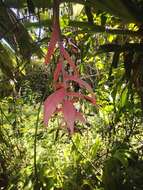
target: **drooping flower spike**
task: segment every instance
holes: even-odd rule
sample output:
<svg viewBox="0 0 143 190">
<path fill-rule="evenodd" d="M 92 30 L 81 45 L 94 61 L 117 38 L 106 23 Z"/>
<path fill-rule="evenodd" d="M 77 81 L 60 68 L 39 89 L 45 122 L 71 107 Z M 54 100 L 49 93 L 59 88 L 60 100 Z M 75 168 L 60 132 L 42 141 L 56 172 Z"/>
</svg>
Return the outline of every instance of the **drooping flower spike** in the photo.
<svg viewBox="0 0 143 190">
<path fill-rule="evenodd" d="M 78 98 L 87 100 L 93 104 L 94 105 L 96 105 L 96 102 L 92 88 L 89 84 L 81 79 L 80 80 L 79 74 L 77 70 L 76 65 L 65 48 L 62 41 L 60 28 L 59 19 L 59 2 L 58 0 L 54 0 L 53 15 L 53 30 L 49 44 L 47 54 L 45 58 L 45 64 L 49 64 L 54 53 L 55 49 L 58 45 L 59 50 L 60 53 L 56 68 L 54 72 L 54 86 L 56 91 L 52 94 L 48 96 L 44 103 L 44 125 L 48 125 L 49 120 L 52 116 L 53 114 L 58 112 L 62 112 L 67 128 L 71 135 L 72 134 L 73 134 L 75 127 L 75 122 L 78 121 L 82 122 L 84 124 L 86 123 L 86 119 L 84 118 L 83 114 L 76 110 L 74 103 Z M 71 81 L 74 82 L 78 83 L 78 84 L 81 88 L 85 88 L 91 95 L 91 97 L 89 96 L 84 95 L 80 93 L 71 91 L 71 85 L 72 85 Z M 72 70 L 72 73 L 66 70 L 65 64 L 69 64 L 69 69 Z M 62 82 L 58 79 L 62 76 Z"/>
</svg>

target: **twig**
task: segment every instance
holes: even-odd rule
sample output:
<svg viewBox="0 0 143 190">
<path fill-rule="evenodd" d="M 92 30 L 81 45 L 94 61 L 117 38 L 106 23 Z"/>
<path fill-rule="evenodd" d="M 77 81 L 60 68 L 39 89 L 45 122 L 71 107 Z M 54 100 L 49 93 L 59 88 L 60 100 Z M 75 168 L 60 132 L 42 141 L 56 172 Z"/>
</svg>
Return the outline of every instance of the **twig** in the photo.
<svg viewBox="0 0 143 190">
<path fill-rule="evenodd" d="M 37 116 L 37 118 L 35 126 L 35 130 L 34 141 L 34 174 L 36 184 L 38 180 L 37 166 L 37 162 L 36 160 L 37 154 L 37 135 L 39 123 L 40 115 L 41 108 L 43 100 L 44 99 L 42 99 L 39 106 Z"/>
</svg>

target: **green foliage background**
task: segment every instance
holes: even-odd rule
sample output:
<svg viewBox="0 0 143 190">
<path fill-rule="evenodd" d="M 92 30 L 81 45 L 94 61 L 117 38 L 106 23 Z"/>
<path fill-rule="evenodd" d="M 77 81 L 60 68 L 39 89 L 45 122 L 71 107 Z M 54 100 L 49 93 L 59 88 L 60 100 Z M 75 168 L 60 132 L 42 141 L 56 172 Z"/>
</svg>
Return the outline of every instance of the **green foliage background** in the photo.
<svg viewBox="0 0 143 190">
<path fill-rule="evenodd" d="M 47 49 L 47 43 L 50 38 L 52 27 L 51 25 L 53 1 L 14 1 L 5 0 L 0 2 L 0 35 L 1 39 L 0 44 L 0 189 L 13 190 L 114 190 L 143 190 L 143 130 L 142 126 L 143 100 L 143 73 L 142 52 L 143 48 L 142 43 L 142 18 L 143 1 L 118 1 L 114 0 L 96 1 L 62 1 L 60 8 L 60 20 L 63 37 L 65 41 L 65 46 L 78 67 L 81 74 L 81 78 L 91 84 L 96 95 L 97 103 L 96 107 L 91 106 L 87 101 L 80 101 L 79 108 L 83 110 L 87 118 L 87 122 L 84 126 L 79 123 L 76 123 L 77 130 L 73 136 L 69 136 L 65 128 L 61 127 L 59 118 L 55 116 L 51 119 L 48 127 L 43 126 L 43 102 L 47 96 L 53 92 L 52 83 L 53 79 L 52 75 L 56 64 L 58 52 L 57 50 L 49 66 L 43 66 L 44 59 Z M 78 52 L 74 53 L 72 43 L 66 43 L 69 38 L 78 48 Z M 79 91 L 78 86 L 75 86 L 75 90 Z"/>
</svg>

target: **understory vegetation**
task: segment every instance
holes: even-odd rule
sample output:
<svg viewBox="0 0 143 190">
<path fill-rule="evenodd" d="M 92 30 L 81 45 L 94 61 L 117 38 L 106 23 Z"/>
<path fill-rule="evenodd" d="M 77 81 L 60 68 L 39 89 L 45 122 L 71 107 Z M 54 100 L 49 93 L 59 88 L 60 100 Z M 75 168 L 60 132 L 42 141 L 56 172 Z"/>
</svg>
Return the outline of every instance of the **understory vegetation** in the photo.
<svg viewBox="0 0 143 190">
<path fill-rule="evenodd" d="M 68 1 L 50 0 L 11 1 L 5 0 L 0 2 L 0 190 L 7 190 L 123 190 L 143 190 L 143 46 L 142 42 L 143 28 L 143 0 L 120 1 L 116 0 L 95 1 L 89 0 L 85 1 L 79 0 Z M 56 107 L 50 116 L 44 115 L 45 103 L 49 97 L 61 88 L 70 90 L 64 101 L 74 105 L 76 113 L 82 112 L 78 120 L 70 121 L 71 112 L 64 113 L 64 107 Z M 55 29 L 57 33 L 53 35 L 58 42 L 52 52 L 50 44 L 51 35 Z M 62 68 L 55 73 L 58 61 L 62 57 Z M 47 49 L 52 54 L 47 59 Z M 46 122 L 44 117 L 49 117 Z"/>
</svg>

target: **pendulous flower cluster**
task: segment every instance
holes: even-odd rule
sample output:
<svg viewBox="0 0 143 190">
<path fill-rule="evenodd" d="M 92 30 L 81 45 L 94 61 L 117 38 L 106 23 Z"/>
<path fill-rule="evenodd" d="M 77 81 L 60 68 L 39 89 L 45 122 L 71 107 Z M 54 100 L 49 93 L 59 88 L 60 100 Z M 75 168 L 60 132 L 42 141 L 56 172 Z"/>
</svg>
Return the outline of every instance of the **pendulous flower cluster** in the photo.
<svg viewBox="0 0 143 190">
<path fill-rule="evenodd" d="M 80 78 L 77 68 L 74 62 L 65 48 L 63 44 L 63 42 L 61 38 L 59 20 L 58 16 L 54 16 L 53 29 L 53 30 L 49 44 L 47 54 L 45 58 L 45 64 L 49 64 L 52 56 L 56 47 L 56 45 L 58 45 L 59 51 L 59 57 L 54 74 L 53 79 L 54 77 L 54 82 L 55 92 L 49 96 L 47 98 L 44 103 L 44 125 L 48 125 L 49 120 L 54 113 L 61 112 L 63 116 L 66 126 L 70 134 L 73 134 L 75 129 L 75 121 L 79 121 L 83 123 L 87 123 L 82 113 L 78 111 L 75 107 L 74 103 L 79 99 L 85 99 L 89 101 L 94 105 L 96 105 L 96 100 L 94 96 L 93 91 L 90 85 L 86 82 L 81 79 Z M 73 82 L 78 83 L 78 85 L 82 88 L 84 88 L 90 92 L 91 96 L 87 96 L 79 92 L 74 92 L 72 88 L 71 87 Z M 69 70 L 73 72 L 68 72 L 66 69 L 68 64 L 69 66 Z M 57 15 L 57 12 L 54 14 Z"/>
</svg>

